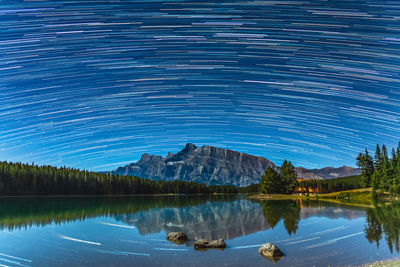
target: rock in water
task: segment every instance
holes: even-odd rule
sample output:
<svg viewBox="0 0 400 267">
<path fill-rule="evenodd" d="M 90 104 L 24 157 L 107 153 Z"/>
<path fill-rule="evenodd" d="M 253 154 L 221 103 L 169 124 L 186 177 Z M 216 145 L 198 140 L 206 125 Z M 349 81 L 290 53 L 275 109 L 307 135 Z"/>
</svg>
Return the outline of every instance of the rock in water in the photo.
<svg viewBox="0 0 400 267">
<path fill-rule="evenodd" d="M 180 232 L 172 232 L 167 235 L 167 240 L 168 240 L 175 243 L 179 244 L 183 244 L 187 239 L 187 237 L 184 233 Z"/>
<path fill-rule="evenodd" d="M 200 239 L 195 242 L 194 247 L 196 249 L 200 249 L 217 248 L 226 248 L 226 243 L 225 245 L 224 239 L 211 240 L 201 239 Z"/>
<path fill-rule="evenodd" d="M 271 243 L 266 243 L 259 248 L 259 253 L 266 258 L 274 262 L 276 262 L 280 260 L 284 255 L 283 253 L 278 247 Z"/>
</svg>

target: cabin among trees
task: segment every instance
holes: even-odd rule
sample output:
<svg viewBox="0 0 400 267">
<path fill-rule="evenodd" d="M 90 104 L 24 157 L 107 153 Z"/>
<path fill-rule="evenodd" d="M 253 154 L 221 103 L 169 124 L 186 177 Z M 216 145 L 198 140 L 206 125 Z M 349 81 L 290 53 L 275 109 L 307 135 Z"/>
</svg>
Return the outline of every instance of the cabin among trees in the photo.
<svg viewBox="0 0 400 267">
<path fill-rule="evenodd" d="M 295 192 L 297 194 L 307 195 L 310 194 L 317 194 L 320 192 L 320 188 L 318 185 L 318 183 L 315 183 L 315 180 L 309 179 L 304 179 L 298 178 L 297 181 L 298 186 L 296 187 Z"/>
</svg>

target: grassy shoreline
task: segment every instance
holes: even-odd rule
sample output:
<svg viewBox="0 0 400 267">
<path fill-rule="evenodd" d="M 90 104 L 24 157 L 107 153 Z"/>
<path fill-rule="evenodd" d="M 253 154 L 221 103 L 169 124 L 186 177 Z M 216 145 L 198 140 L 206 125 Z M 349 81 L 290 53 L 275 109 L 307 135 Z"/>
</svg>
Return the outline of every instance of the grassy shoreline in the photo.
<svg viewBox="0 0 400 267">
<path fill-rule="evenodd" d="M 366 192 L 371 193 L 371 189 L 369 188 L 364 188 L 362 189 L 358 189 L 341 191 L 330 193 L 314 195 L 312 194 L 308 195 L 299 195 L 293 194 L 289 195 L 285 194 L 258 194 L 250 196 L 249 195 L 250 198 L 263 200 L 264 199 L 273 200 L 294 199 L 311 199 L 328 198 L 332 198 L 334 199 L 344 193 L 349 193 L 353 194 L 364 193 Z"/>
<path fill-rule="evenodd" d="M 356 189 L 352 190 L 340 191 L 332 193 L 321 194 L 315 195 L 297 195 L 291 194 L 293 195 L 277 194 L 260 194 L 249 196 L 250 199 L 259 200 L 294 200 L 299 199 L 310 200 L 314 200 L 334 202 L 338 203 L 356 205 L 360 205 L 368 207 L 371 207 L 373 202 L 372 199 L 372 192 L 370 188 L 364 188 L 362 189 Z"/>
</svg>

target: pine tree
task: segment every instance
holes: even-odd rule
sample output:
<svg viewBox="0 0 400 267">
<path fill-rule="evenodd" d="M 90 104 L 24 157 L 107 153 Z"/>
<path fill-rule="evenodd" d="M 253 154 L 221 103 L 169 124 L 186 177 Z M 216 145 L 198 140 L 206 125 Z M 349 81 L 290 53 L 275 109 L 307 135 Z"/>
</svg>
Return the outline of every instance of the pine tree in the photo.
<svg viewBox="0 0 400 267">
<path fill-rule="evenodd" d="M 385 190 L 386 192 L 389 188 L 390 182 L 390 172 L 389 174 L 390 163 L 386 146 L 384 145 L 382 145 L 382 158 L 383 160 L 380 178 L 380 188 Z"/>
<path fill-rule="evenodd" d="M 377 143 L 376 150 L 374 157 L 374 164 L 375 170 L 379 171 L 380 170 L 383 168 L 384 162 L 383 155 L 380 149 L 379 143 L 378 145 Z"/>
<path fill-rule="evenodd" d="M 395 193 L 397 192 L 397 184 L 395 176 L 395 172 L 397 163 L 397 158 L 396 151 L 393 147 L 392 151 L 392 155 L 390 160 L 389 161 L 389 167 L 387 171 L 388 180 L 389 190 L 390 192 Z"/>
<path fill-rule="evenodd" d="M 374 168 L 375 170 L 372 177 L 371 181 L 372 183 L 371 184 L 373 191 L 374 192 L 376 191 L 374 190 L 381 188 L 382 182 L 381 184 L 381 179 L 383 170 L 384 162 L 383 155 L 380 148 L 379 144 L 377 144 L 375 153 L 374 158 Z"/>
<path fill-rule="evenodd" d="M 371 184 L 371 178 L 374 171 L 374 163 L 372 158 L 369 154 L 367 148 L 365 150 L 365 154 L 360 153 L 357 158 L 357 165 L 361 170 L 362 182 L 364 187 L 369 187 Z"/>
<path fill-rule="evenodd" d="M 297 183 L 297 175 L 294 167 L 290 161 L 284 160 L 283 164 L 282 164 L 280 172 L 281 172 L 281 176 L 282 182 L 284 186 L 284 193 L 288 194 L 292 194 L 295 190 Z"/>
<path fill-rule="evenodd" d="M 262 177 L 261 178 L 261 185 L 260 190 L 261 188 L 261 193 L 268 194 L 279 193 L 281 186 L 281 178 L 278 172 L 274 169 L 269 166 Z"/>
<path fill-rule="evenodd" d="M 400 141 L 399 143 L 396 152 L 396 162 L 392 165 L 394 165 L 393 170 L 393 176 L 394 182 L 399 188 L 400 186 Z"/>
</svg>

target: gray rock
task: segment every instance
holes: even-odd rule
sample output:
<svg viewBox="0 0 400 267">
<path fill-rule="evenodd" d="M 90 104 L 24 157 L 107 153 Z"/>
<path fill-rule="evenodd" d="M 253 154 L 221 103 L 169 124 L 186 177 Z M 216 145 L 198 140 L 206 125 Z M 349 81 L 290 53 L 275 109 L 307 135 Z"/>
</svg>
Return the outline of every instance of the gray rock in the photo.
<svg viewBox="0 0 400 267">
<path fill-rule="evenodd" d="M 226 243 L 225 245 L 224 239 L 211 240 L 201 239 L 200 239 L 195 242 L 194 247 L 196 249 L 200 249 L 217 248 L 226 248 Z"/>
<path fill-rule="evenodd" d="M 283 253 L 278 247 L 271 243 L 266 243 L 259 248 L 259 253 L 266 258 L 274 262 L 279 261 L 284 255 Z"/>
<path fill-rule="evenodd" d="M 166 238 L 170 241 L 178 244 L 182 244 L 187 240 L 187 236 L 184 233 L 180 232 L 172 232 L 168 234 Z"/>
</svg>

